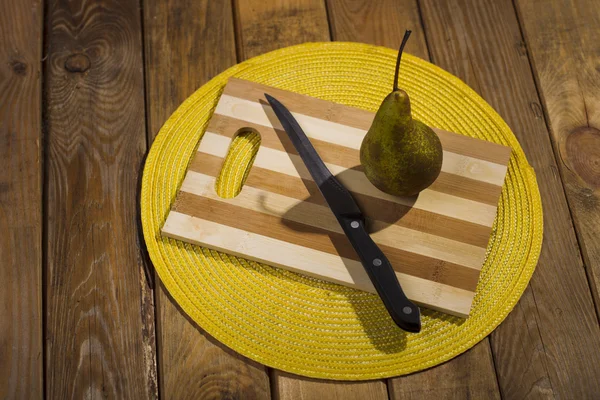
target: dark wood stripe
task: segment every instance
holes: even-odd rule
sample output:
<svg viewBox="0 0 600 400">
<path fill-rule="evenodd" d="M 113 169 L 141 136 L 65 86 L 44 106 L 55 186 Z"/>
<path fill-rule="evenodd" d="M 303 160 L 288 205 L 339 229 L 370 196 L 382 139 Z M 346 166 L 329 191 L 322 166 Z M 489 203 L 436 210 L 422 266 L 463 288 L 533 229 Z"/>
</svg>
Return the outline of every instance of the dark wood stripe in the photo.
<svg viewBox="0 0 600 400">
<path fill-rule="evenodd" d="M 502 187 L 497 185 L 457 175 L 442 172 L 438 178 L 428 189 L 491 205 L 496 207 Z M 249 127 L 256 129 L 261 135 L 261 146 L 293 154 L 298 154 L 287 135 L 284 131 L 219 114 L 214 114 L 207 128 L 207 131 L 227 137 L 233 137 L 240 128 Z M 343 146 L 311 138 L 311 142 L 321 157 L 325 162 L 351 169 L 363 170 L 359 160 L 359 151 Z"/>
<path fill-rule="evenodd" d="M 276 239 L 308 248 L 332 254 L 338 254 L 342 257 L 359 261 L 358 257 L 345 235 L 293 221 L 247 209 L 228 203 L 206 198 L 189 193 L 180 191 L 172 210 L 188 215 Z M 478 281 L 480 271 L 457 264 L 421 255 L 384 245 L 378 245 L 389 259 L 396 271 L 421 278 L 474 292 Z"/>
<path fill-rule="evenodd" d="M 430 234 L 485 248 L 488 244 L 491 228 L 485 226 L 398 204 L 391 205 L 388 201 L 361 194 L 353 193 L 353 196 L 367 217 L 371 219 L 397 225 Z M 259 167 L 253 166 L 244 185 L 293 198 L 327 206 L 317 186 L 313 181 L 290 176 Z M 190 163 L 189 170 L 215 177 L 219 175 L 223 162 L 223 158 L 204 153 L 198 152 Z"/>
<path fill-rule="evenodd" d="M 374 117 L 374 113 L 367 111 L 279 89 L 235 78 L 230 78 L 224 90 L 224 94 L 255 102 L 266 101 L 263 94 L 267 92 L 285 103 L 291 111 L 364 130 L 368 130 Z M 455 153 L 488 161 L 503 165 L 507 165 L 511 152 L 511 148 L 494 143 L 434 128 L 440 139 L 445 150 Z"/>
</svg>

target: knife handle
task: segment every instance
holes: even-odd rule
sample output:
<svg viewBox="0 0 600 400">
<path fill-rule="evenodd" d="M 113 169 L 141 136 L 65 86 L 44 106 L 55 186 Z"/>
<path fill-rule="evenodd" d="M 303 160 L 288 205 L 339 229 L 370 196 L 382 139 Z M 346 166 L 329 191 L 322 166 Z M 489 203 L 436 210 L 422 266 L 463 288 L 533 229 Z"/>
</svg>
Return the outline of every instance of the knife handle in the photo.
<svg viewBox="0 0 600 400">
<path fill-rule="evenodd" d="M 370 236 L 362 219 L 343 216 L 338 219 L 340 223 L 362 263 L 369 277 L 392 319 L 402 329 L 409 332 L 419 332 L 421 328 L 420 311 L 418 307 L 407 298 L 402 289 L 390 262 Z"/>
</svg>

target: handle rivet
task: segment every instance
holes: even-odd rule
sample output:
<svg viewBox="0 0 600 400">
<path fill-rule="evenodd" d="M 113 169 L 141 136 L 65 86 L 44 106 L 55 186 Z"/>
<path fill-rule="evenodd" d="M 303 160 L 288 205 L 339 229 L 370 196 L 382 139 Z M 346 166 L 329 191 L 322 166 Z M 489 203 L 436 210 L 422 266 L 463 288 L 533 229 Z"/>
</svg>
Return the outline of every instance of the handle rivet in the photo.
<svg viewBox="0 0 600 400">
<path fill-rule="evenodd" d="M 381 266 L 382 264 L 382 263 L 381 259 L 377 258 L 376 257 L 373 261 L 373 265 L 376 266 Z"/>
<path fill-rule="evenodd" d="M 413 310 L 412 309 L 411 307 L 407 306 L 405 306 L 402 311 L 403 311 L 404 314 L 411 314 Z"/>
<path fill-rule="evenodd" d="M 359 226 L 359 222 L 357 221 L 352 221 L 351 224 L 350 224 L 352 228 L 358 228 Z"/>
</svg>

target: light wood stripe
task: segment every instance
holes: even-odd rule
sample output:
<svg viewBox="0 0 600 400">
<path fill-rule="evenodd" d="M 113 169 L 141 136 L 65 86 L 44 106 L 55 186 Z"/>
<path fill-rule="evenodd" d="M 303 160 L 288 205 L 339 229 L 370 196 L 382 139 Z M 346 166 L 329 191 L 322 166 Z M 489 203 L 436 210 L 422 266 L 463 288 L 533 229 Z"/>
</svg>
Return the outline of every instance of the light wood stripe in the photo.
<svg viewBox="0 0 600 400">
<path fill-rule="evenodd" d="M 326 142 L 344 146 L 352 149 L 359 150 L 366 131 L 337 123 L 297 113 L 292 113 L 308 137 L 317 139 Z M 441 171 L 502 186 L 507 166 L 447 151 L 444 151 L 444 160 Z M 281 124 L 274 114 L 270 106 L 226 95 L 222 95 L 220 100 L 215 110 L 215 114 L 223 115 L 247 121 L 267 127 L 282 129 Z"/>
<path fill-rule="evenodd" d="M 268 93 L 275 97 L 288 107 L 292 112 L 307 115 L 311 115 L 318 118 L 362 130 L 366 132 L 371 125 L 374 116 L 373 112 L 355 108 L 275 88 L 235 78 L 230 78 L 223 94 L 255 102 L 265 101 L 264 94 L 267 88 Z M 501 145 L 442 130 L 437 128 L 433 128 L 438 135 L 445 150 L 459 154 L 503 165 L 507 165 L 512 149 Z"/>
<path fill-rule="evenodd" d="M 396 204 L 392 207 L 384 200 L 360 194 L 354 193 L 353 196 L 366 216 L 390 224 L 395 224 L 409 229 L 427 233 L 483 248 L 487 248 L 491 227 L 484 226 L 413 208 Z M 254 165 L 244 185 L 277 194 L 288 196 L 296 199 L 323 206 L 327 206 L 315 183 L 312 181 L 281 174 L 270 170 L 264 169 Z M 220 157 L 198 152 L 190 163 L 189 170 L 215 177 L 219 175 L 224 160 Z"/>
<path fill-rule="evenodd" d="M 268 237 L 335 255 L 352 260 L 360 260 L 345 235 L 303 223 L 290 220 L 282 220 L 281 217 L 242 208 L 235 204 L 198 196 L 185 192 L 181 192 L 172 210 L 188 215 L 243 230 L 247 232 Z M 466 290 L 475 291 L 479 275 L 479 270 L 462 266 L 457 264 L 405 251 L 399 248 L 379 244 L 380 248 L 388 258 L 396 271 L 404 273 Z"/>
<path fill-rule="evenodd" d="M 162 231 L 165 235 L 175 239 L 188 241 L 203 246 L 260 262 L 268 258 L 271 265 L 321 278 L 325 277 L 331 281 L 375 293 L 375 291 L 361 263 L 355 260 L 340 258 L 339 256 L 307 248 L 270 237 L 256 234 L 203 219 L 190 216 L 172 210 Z M 402 273 L 397 273 L 398 278 L 407 296 L 421 305 L 464 318 L 468 316 L 474 294 L 473 292 L 442 284 Z"/>
<path fill-rule="evenodd" d="M 327 167 L 348 190 L 395 203 L 401 204 L 463 220 L 491 227 L 496 216 L 496 207 L 489 205 L 439 192 L 427 190 L 420 193 L 416 199 L 412 197 L 399 197 L 390 195 L 380 191 L 371 184 L 362 172 L 351 169 L 346 169 L 337 165 L 325 163 Z M 291 176 L 312 180 L 308 170 L 299 156 L 261 146 L 254 162 L 256 166 Z M 220 157 L 226 157 L 231 140 L 227 138 L 207 131 L 201 141 L 198 151 Z"/>
<path fill-rule="evenodd" d="M 189 171 L 181 187 L 182 191 L 217 201 L 234 205 L 250 210 L 263 213 L 341 234 L 345 234 L 329 207 L 299 200 L 246 185 L 237 197 L 233 199 L 225 199 L 218 196 L 215 190 L 216 177 Z M 480 270 L 485 257 L 486 249 L 470 245 L 433 235 L 378 221 L 372 221 L 371 225 L 375 231 L 371 236 L 376 243 L 397 248 L 409 252 L 438 259 L 471 268 Z"/>
<path fill-rule="evenodd" d="M 494 184 L 442 171 L 437 179 L 428 189 L 496 206 L 502 187 Z M 220 114 L 214 114 L 206 130 L 226 137 L 233 138 L 240 128 L 254 128 L 261 134 L 261 146 L 294 154 L 298 154 L 287 134 L 282 130 L 267 127 Z M 340 145 L 326 142 L 312 138 L 311 142 L 324 162 L 363 171 L 360 161 L 359 151 Z M 445 160 L 446 165 L 449 160 Z"/>
</svg>

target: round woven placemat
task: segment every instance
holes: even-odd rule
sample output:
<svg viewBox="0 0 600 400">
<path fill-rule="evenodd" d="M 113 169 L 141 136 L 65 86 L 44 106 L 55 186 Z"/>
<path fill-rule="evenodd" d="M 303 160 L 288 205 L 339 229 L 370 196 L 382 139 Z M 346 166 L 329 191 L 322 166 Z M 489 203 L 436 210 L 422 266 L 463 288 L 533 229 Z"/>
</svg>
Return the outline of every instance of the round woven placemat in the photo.
<svg viewBox="0 0 600 400">
<path fill-rule="evenodd" d="M 344 380 L 362 380 L 402 375 L 437 365 L 469 349 L 492 331 L 517 303 L 535 268 L 542 243 L 542 209 L 534 173 L 516 139 L 506 124 L 491 107 L 463 82 L 432 64 L 407 54 L 403 57 L 400 84 L 411 96 L 414 116 L 428 125 L 510 146 L 513 150 L 492 233 L 470 317 L 466 320 L 423 309 L 422 330 L 419 334 L 405 334 L 394 325 L 377 296 L 160 236 L 160 230 L 204 130 L 228 78 L 233 76 L 348 105 L 374 111 L 391 89 L 396 50 L 360 44 L 335 42 L 304 44 L 279 50 L 248 60 L 223 72 L 198 90 L 183 103 L 163 126 L 149 153 L 144 170 L 141 200 L 141 208 L 144 237 L 155 268 L 168 291 L 185 312 L 208 333 L 237 352 L 266 365 L 305 376 Z M 247 171 L 245 166 L 256 150 L 256 139 L 251 136 L 236 138 L 233 152 L 218 182 L 217 192 L 228 197 L 236 193 Z"/>
</svg>

